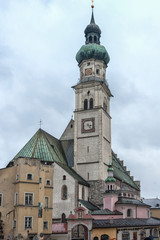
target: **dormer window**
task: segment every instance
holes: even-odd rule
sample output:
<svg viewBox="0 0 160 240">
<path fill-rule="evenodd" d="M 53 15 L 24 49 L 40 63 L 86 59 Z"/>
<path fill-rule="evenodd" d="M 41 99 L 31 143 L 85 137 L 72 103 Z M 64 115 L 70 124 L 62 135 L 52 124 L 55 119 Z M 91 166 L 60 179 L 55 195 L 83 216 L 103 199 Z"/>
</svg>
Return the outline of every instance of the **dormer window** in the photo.
<svg viewBox="0 0 160 240">
<path fill-rule="evenodd" d="M 27 175 L 27 180 L 33 180 L 33 174 L 29 173 Z"/>
<path fill-rule="evenodd" d="M 87 66 L 90 66 L 90 62 L 89 63 L 88 61 Z"/>
</svg>

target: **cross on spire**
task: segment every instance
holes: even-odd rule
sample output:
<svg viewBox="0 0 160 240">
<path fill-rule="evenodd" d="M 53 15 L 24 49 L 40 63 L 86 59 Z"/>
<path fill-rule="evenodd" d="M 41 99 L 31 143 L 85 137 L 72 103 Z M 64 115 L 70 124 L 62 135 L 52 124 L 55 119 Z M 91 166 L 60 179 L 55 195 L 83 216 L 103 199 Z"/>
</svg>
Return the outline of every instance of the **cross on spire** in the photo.
<svg viewBox="0 0 160 240">
<path fill-rule="evenodd" d="M 40 119 L 39 123 L 40 127 L 40 130 L 43 123 L 41 119 Z"/>
</svg>

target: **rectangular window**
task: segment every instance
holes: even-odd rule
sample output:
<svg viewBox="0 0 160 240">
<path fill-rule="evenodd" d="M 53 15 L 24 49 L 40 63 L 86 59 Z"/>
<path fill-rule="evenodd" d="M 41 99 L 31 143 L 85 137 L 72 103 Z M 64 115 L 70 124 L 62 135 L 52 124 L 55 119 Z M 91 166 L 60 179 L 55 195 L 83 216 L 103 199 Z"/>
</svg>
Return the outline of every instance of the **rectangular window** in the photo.
<svg viewBox="0 0 160 240">
<path fill-rule="evenodd" d="M 25 205 L 33 205 L 33 193 L 25 193 Z"/>
<path fill-rule="evenodd" d="M 28 228 L 32 228 L 32 221 L 33 223 L 32 217 L 25 217 L 24 221 L 24 225 L 25 229 Z"/>
<path fill-rule="evenodd" d="M 19 174 L 16 174 L 16 180 L 19 180 Z"/>
<path fill-rule="evenodd" d="M 0 192 L 0 206 L 2 206 L 3 196 L 2 192 L 1 194 Z"/>
<path fill-rule="evenodd" d="M 32 180 L 33 179 L 33 175 L 29 173 L 27 175 L 27 180 Z"/>
<path fill-rule="evenodd" d="M 43 224 L 43 229 L 48 229 L 48 221 L 44 221 Z"/>
<path fill-rule="evenodd" d="M 15 193 L 15 197 L 14 202 L 15 205 L 18 205 L 18 193 Z"/>
<path fill-rule="evenodd" d="M 49 197 L 45 197 L 44 207 L 47 208 L 49 208 Z"/>
<path fill-rule="evenodd" d="M 40 176 L 39 181 L 39 183 L 42 183 L 42 178 Z"/>
</svg>

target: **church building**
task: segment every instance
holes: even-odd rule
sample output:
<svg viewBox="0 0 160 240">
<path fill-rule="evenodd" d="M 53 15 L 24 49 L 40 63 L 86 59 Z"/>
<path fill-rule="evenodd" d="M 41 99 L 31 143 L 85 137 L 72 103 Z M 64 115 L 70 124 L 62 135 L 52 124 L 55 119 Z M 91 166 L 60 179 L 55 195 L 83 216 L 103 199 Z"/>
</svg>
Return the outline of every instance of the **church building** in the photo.
<svg viewBox="0 0 160 240">
<path fill-rule="evenodd" d="M 101 31 L 99 27 L 95 22 L 93 8 L 92 4 L 92 13 L 90 22 L 85 29 L 85 43 L 76 54 L 80 75 L 79 82 L 72 86 L 75 93 L 75 102 L 74 119 L 70 120 L 66 128 L 59 139 L 58 139 L 40 128 L 8 164 L 5 169 L 0 169 L 0 219 L 3 224 L 0 234 L 0 239 L 14 239 L 19 236 L 19 239 L 35 239 L 36 236 L 46 239 L 77 240 L 107 240 L 111 239 L 128 240 L 132 239 L 139 240 L 152 235 L 159 239 L 159 232 L 160 220 L 150 218 L 150 206 L 141 201 L 140 192 L 140 182 L 135 180 L 121 160 L 117 156 L 112 149 L 111 142 L 111 124 L 110 101 L 113 96 L 110 89 L 107 80 L 107 69 L 110 59 L 109 55 L 105 47 L 100 43 L 101 39 Z"/>
</svg>

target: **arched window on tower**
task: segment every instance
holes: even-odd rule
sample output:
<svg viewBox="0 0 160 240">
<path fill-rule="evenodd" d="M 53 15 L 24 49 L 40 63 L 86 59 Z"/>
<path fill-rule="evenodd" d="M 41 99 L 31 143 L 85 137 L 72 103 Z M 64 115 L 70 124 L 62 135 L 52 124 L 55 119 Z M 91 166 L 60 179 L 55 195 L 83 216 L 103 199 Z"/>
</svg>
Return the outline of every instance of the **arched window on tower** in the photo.
<svg viewBox="0 0 160 240">
<path fill-rule="evenodd" d="M 90 101 L 90 109 L 93 109 L 93 98 L 91 98 Z"/>
<path fill-rule="evenodd" d="M 84 101 L 84 110 L 87 110 L 88 108 L 88 100 L 86 98 Z"/>
<path fill-rule="evenodd" d="M 103 108 L 107 113 L 107 100 L 108 99 L 104 98 L 103 104 Z"/>
<path fill-rule="evenodd" d="M 66 200 L 67 198 L 67 186 L 65 185 L 63 185 L 61 191 L 61 198 L 62 200 Z"/>
<path fill-rule="evenodd" d="M 89 43 L 92 43 L 92 36 L 90 36 L 89 39 Z"/>
<path fill-rule="evenodd" d="M 98 37 L 94 36 L 94 43 L 97 43 L 97 38 Z"/>
</svg>

